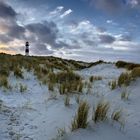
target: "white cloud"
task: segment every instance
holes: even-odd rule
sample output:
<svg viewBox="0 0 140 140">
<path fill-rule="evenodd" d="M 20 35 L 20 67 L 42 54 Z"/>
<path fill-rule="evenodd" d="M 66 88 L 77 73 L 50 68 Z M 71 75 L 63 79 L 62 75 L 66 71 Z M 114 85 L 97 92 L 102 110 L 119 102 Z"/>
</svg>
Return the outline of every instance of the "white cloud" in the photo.
<svg viewBox="0 0 140 140">
<path fill-rule="evenodd" d="M 55 15 L 59 14 L 64 8 L 63 6 L 57 6 L 59 7 L 55 7 L 57 8 L 49 13 L 49 14 L 54 16 Z"/>
<path fill-rule="evenodd" d="M 112 20 L 108 20 L 106 21 L 108 24 L 112 23 Z"/>
<path fill-rule="evenodd" d="M 70 9 L 66 11 L 61 15 L 60 14 L 60 18 L 63 18 L 68 15 L 72 13 L 73 11 Z"/>
<path fill-rule="evenodd" d="M 132 8 L 138 5 L 139 3 L 139 1 L 137 0 L 129 0 L 129 2 L 128 2 L 131 6 Z"/>
</svg>

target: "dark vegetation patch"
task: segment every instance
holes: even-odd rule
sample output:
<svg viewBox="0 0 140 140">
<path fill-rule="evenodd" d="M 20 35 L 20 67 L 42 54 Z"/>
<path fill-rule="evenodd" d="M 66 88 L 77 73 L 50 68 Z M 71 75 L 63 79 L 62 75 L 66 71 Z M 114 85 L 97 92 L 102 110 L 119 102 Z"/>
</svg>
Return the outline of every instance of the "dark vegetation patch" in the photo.
<svg viewBox="0 0 140 140">
<path fill-rule="evenodd" d="M 140 67 L 140 64 L 137 64 L 123 61 L 118 61 L 117 63 L 116 61 L 116 66 L 119 68 L 125 68 L 129 70 L 133 70 L 135 68 Z"/>
</svg>

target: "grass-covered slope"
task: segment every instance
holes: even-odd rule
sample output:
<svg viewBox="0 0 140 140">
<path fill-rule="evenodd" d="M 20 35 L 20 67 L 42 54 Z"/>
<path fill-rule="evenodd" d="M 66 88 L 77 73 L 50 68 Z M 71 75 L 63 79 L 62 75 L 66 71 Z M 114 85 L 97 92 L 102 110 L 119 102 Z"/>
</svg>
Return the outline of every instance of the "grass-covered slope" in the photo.
<svg viewBox="0 0 140 140">
<path fill-rule="evenodd" d="M 99 61 L 93 63 L 89 63 L 52 57 L 38 57 L 32 56 L 28 57 L 19 55 L 11 56 L 13 55 L 0 54 L 0 140 L 79 140 L 121 140 L 139 140 L 140 136 L 139 130 L 140 126 L 140 93 L 139 95 L 140 87 L 140 70 L 138 66 L 128 70 L 125 66 L 120 66 L 123 68 L 117 68 L 116 64 Z"/>
</svg>

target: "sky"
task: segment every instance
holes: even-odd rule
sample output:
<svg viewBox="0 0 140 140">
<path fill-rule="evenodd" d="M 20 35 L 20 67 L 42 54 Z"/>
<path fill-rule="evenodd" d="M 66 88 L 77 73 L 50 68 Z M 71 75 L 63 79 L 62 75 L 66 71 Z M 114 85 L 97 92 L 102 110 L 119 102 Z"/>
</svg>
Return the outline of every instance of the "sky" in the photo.
<svg viewBox="0 0 140 140">
<path fill-rule="evenodd" d="M 30 46 L 30 55 L 38 55 L 43 56 L 52 55 L 58 57 L 62 57 L 68 59 L 72 59 L 86 61 L 96 61 L 100 59 L 107 61 L 116 61 L 121 60 L 140 63 L 140 0 L 0 0 L 0 52 L 8 53 L 13 54 L 24 54 L 25 46 L 25 42 L 29 40 Z"/>
</svg>

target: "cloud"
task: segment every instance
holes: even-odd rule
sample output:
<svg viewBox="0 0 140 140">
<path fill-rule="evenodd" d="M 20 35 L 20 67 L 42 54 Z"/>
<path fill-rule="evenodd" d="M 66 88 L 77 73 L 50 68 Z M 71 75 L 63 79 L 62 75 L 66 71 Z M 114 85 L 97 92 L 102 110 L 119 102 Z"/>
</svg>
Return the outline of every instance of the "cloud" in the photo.
<svg viewBox="0 0 140 140">
<path fill-rule="evenodd" d="M 16 17 L 17 15 L 17 14 L 13 9 L 12 7 L 3 2 L 0 2 L 0 17 L 3 18 L 10 18 L 11 19 Z"/>
<path fill-rule="evenodd" d="M 110 11 L 114 12 L 119 10 L 120 9 L 121 9 L 124 4 L 124 0 L 90 0 L 90 4 L 93 6 L 97 6 L 95 7 L 102 10 Z"/>
<path fill-rule="evenodd" d="M 115 37 L 112 36 L 107 34 L 105 35 L 106 34 L 102 35 L 99 35 L 100 41 L 101 43 L 106 44 L 111 44 L 116 40 Z"/>
<path fill-rule="evenodd" d="M 6 3 L 2 2 L 0 2 L 0 42 L 7 43 L 15 39 L 16 38 L 22 38 L 23 40 L 24 36 L 24 31 L 25 31 L 24 27 L 18 25 L 16 21 L 18 20 L 16 18 L 18 14 L 17 13 L 13 8 Z"/>
<path fill-rule="evenodd" d="M 0 43 L 7 43 L 13 40 L 12 38 L 7 35 L 4 35 L 0 34 Z"/>
<path fill-rule="evenodd" d="M 0 18 L 0 45 L 5 43 L 5 46 L 1 46 L 0 50 L 10 52 L 10 51 L 24 54 L 24 44 L 27 39 L 30 43 L 31 53 L 35 55 L 47 55 L 49 54 L 67 58 L 74 58 L 82 60 L 88 60 L 101 59 L 105 59 L 114 58 L 114 60 L 120 58 L 131 57 L 136 55 L 138 60 L 140 51 L 139 43 L 134 42 L 133 37 L 131 34 L 125 32 L 121 32 L 113 30 L 112 31 L 112 26 L 117 24 L 114 18 L 110 17 L 105 18 L 106 23 L 97 25 L 93 23 L 89 20 L 83 20 L 79 21 L 78 19 L 64 18 L 65 17 L 72 13 L 71 9 L 64 11 L 64 6 L 57 6 L 54 10 L 50 11 L 43 8 L 42 7 L 43 2 L 41 1 L 42 5 L 38 6 L 39 1 L 34 5 L 30 7 L 26 2 L 21 1 L 19 9 L 15 7 L 16 10 L 4 2 L 0 5 L 1 9 Z M 122 0 L 91 0 L 97 3 L 92 3 L 97 8 L 101 10 L 105 10 L 111 13 L 118 11 L 123 9 L 123 5 Z M 138 6 L 137 2 L 133 7 L 130 3 L 126 3 L 126 5 L 132 8 Z M 25 20 L 21 19 L 24 15 Z M 22 2 L 25 4 L 23 8 Z M 6 10 L 8 12 L 3 12 Z M 109 24 L 109 28 L 107 27 Z"/>
<path fill-rule="evenodd" d="M 49 13 L 52 17 L 53 16 L 57 15 L 65 8 L 63 6 L 59 6 L 54 10 Z"/>
<path fill-rule="evenodd" d="M 139 7 L 140 5 L 140 0 L 128 0 L 127 2 L 132 8 Z"/>
<path fill-rule="evenodd" d="M 116 36 L 117 40 L 122 41 L 132 41 L 132 36 L 128 35 L 120 34 Z"/>
<path fill-rule="evenodd" d="M 72 13 L 73 11 L 70 9 L 66 11 L 61 15 L 60 14 L 60 18 L 63 18 L 68 15 Z"/>
<path fill-rule="evenodd" d="M 53 22 L 43 21 L 45 22 L 40 23 L 36 23 L 28 24 L 25 28 L 31 33 L 33 34 L 30 34 L 34 36 L 34 41 L 39 42 L 47 43 L 51 45 L 54 45 L 55 43 L 55 41 L 57 37 L 58 30 L 56 24 Z"/>
<path fill-rule="evenodd" d="M 113 22 L 112 20 L 107 20 L 106 22 L 109 24 Z"/>
<path fill-rule="evenodd" d="M 31 42 L 32 47 L 31 51 L 35 54 L 40 54 L 41 56 L 41 53 L 45 55 L 48 54 L 52 54 L 54 51 L 55 50 L 62 48 L 73 48 L 73 46 L 69 44 L 63 40 L 58 40 L 59 32 L 59 30 L 55 22 L 51 21 L 47 21 L 47 20 L 34 23 L 28 23 L 25 25 L 21 25 L 17 24 L 20 23 L 17 19 L 17 12 L 10 6 L 5 3 L 0 3 L 1 4 L 0 7 L 2 7 L 0 10 L 1 11 L 0 16 L 0 43 L 3 44 L 3 43 L 7 45 L 5 46 L 9 46 L 4 50 L 7 51 L 13 51 L 17 52 L 24 51 L 24 43 L 27 39 L 30 43 Z M 63 7 L 61 6 L 57 7 L 51 14 L 55 14 L 57 12 L 61 12 L 62 9 L 63 11 Z M 63 18 L 72 12 L 70 10 L 63 12 Z M 49 45 L 49 50 L 48 48 Z"/>
<path fill-rule="evenodd" d="M 34 54 L 38 55 L 42 55 L 53 54 L 54 51 L 50 49 L 47 48 L 47 44 L 43 43 L 39 43 L 41 42 L 37 43 L 33 43 L 31 48 L 31 52 Z"/>
<path fill-rule="evenodd" d="M 111 14 L 115 14 L 114 13 L 116 14 L 121 13 L 123 12 L 127 14 L 129 10 L 135 9 L 136 8 L 140 8 L 140 0 L 85 0 L 89 2 L 89 4 L 97 9 L 105 11 Z"/>
<path fill-rule="evenodd" d="M 12 38 L 16 38 L 23 39 L 24 38 L 25 28 L 21 26 L 20 26 L 17 24 L 13 25 L 12 25 L 9 30 L 8 35 L 12 37 Z"/>
</svg>

